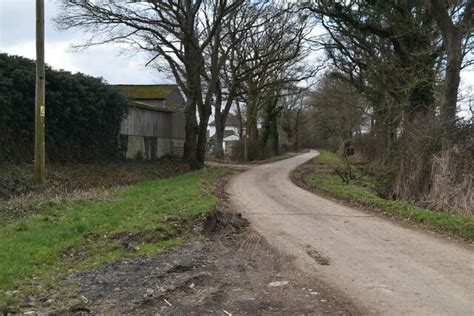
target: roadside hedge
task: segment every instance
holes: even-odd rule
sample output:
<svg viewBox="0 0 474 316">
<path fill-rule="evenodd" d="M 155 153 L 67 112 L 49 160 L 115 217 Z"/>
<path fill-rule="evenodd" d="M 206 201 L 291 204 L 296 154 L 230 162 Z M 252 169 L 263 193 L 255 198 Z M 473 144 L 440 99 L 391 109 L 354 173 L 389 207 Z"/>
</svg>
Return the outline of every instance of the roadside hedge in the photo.
<svg viewBox="0 0 474 316">
<path fill-rule="evenodd" d="M 46 144 L 47 160 L 52 161 L 80 161 L 115 158 L 119 156 L 118 137 L 121 121 L 128 108 L 129 100 L 114 88 L 106 84 L 103 79 L 89 76 L 79 73 L 74 74 L 61 70 L 54 70 L 50 67 L 46 67 L 46 137 Z M 35 62 L 26 58 L 0 53 L 0 161 L 19 162 L 27 162 L 33 160 L 34 136 L 35 72 Z"/>
</svg>

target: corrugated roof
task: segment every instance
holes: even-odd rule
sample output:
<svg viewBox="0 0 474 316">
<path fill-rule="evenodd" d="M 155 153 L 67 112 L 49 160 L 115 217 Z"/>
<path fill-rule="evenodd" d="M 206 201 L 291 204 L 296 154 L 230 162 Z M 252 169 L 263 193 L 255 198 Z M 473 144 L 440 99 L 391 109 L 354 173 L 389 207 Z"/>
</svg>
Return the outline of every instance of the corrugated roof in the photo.
<svg viewBox="0 0 474 316">
<path fill-rule="evenodd" d="M 172 92 L 178 88 L 175 84 L 165 85 L 113 85 L 116 87 L 122 92 L 132 98 L 136 100 L 155 99 L 166 99 Z"/>
</svg>

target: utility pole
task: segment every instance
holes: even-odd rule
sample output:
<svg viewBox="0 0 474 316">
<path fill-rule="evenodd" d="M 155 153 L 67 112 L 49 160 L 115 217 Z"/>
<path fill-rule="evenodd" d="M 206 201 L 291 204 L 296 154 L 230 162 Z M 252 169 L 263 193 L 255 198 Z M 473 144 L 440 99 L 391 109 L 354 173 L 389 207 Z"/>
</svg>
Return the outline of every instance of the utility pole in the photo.
<svg viewBox="0 0 474 316">
<path fill-rule="evenodd" d="M 35 183 L 38 185 L 43 185 L 45 178 L 45 100 L 45 70 L 44 47 L 44 0 L 36 0 L 36 88 L 35 111 L 35 140 L 34 175 Z"/>
</svg>

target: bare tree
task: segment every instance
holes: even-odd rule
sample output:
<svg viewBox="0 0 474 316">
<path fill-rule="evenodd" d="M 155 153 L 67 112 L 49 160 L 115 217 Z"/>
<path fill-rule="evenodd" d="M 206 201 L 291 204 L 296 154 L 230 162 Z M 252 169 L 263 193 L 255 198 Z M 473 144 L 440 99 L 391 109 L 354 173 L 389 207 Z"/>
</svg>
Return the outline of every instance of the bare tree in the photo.
<svg viewBox="0 0 474 316">
<path fill-rule="evenodd" d="M 214 59 L 210 68 L 205 67 L 204 51 L 214 42 L 212 55 L 216 54 L 221 36 L 220 30 L 225 19 L 242 4 L 244 0 L 210 0 L 192 1 L 170 0 L 163 1 L 153 0 L 134 3 L 115 2 L 103 0 L 89 1 L 70 1 L 64 0 L 61 13 L 57 18 L 58 25 L 62 28 L 83 28 L 92 34 L 91 39 L 80 46 L 85 47 L 107 43 L 117 43 L 126 44 L 151 54 L 153 60 L 160 58 L 166 61 L 185 97 L 186 134 L 184 156 L 192 168 L 199 168 L 203 166 L 206 152 L 208 118 L 211 114 L 212 100 L 219 77 L 218 64 Z M 203 74 L 207 79 L 208 85 L 203 85 Z"/>
<path fill-rule="evenodd" d="M 257 90 L 251 90 L 259 85 L 258 92 L 261 100 L 260 104 L 271 104 L 263 100 L 270 95 L 265 90 L 275 90 L 275 83 L 280 85 L 285 81 L 281 75 L 287 68 L 294 67 L 306 54 L 307 50 L 304 46 L 306 37 L 311 32 L 311 26 L 306 21 L 301 19 L 296 5 L 281 6 L 268 1 L 246 2 L 223 24 L 222 31 L 230 35 L 220 42 L 219 64 L 223 66 L 221 70 L 221 81 L 217 83 L 216 89 L 215 111 L 216 141 L 214 145 L 214 153 L 217 157 L 223 155 L 222 143 L 226 119 L 233 104 L 238 99 L 245 105 L 247 117 L 251 114 L 250 120 L 246 119 L 244 124 L 255 125 L 249 130 L 248 126 L 244 129 L 256 137 L 256 122 L 253 118 L 258 116 L 258 109 L 248 102 L 249 96 Z M 270 78 L 278 78 L 274 83 L 270 83 Z M 207 60 L 213 60 L 210 52 Z"/>
<path fill-rule="evenodd" d="M 285 85 L 297 82 L 314 75 L 314 71 L 308 71 L 302 66 L 302 62 L 309 52 L 307 42 L 308 36 L 312 29 L 310 23 L 301 18 L 300 12 L 293 6 L 281 7 L 270 4 L 263 11 L 254 11 L 256 25 L 235 48 L 232 63 L 229 68 L 235 71 L 229 76 L 237 86 L 237 97 L 245 107 L 245 127 L 244 150 L 244 161 L 251 159 L 252 149 L 258 147 L 259 138 L 258 129 L 258 119 L 261 111 L 265 106 L 267 113 L 275 107 Z"/>
<path fill-rule="evenodd" d="M 295 92 L 282 97 L 280 103 L 282 108 L 281 112 L 281 128 L 286 134 L 292 146 L 293 150 L 297 151 L 301 149 L 301 135 L 304 125 L 310 118 L 306 115 L 309 99 L 309 91 L 306 89 L 302 89 L 295 86 L 292 90 Z"/>
<path fill-rule="evenodd" d="M 341 79 L 336 73 L 327 73 L 320 81 L 318 88 L 312 93 L 309 101 L 316 124 L 317 132 L 323 135 L 327 138 L 326 146 L 333 150 L 340 149 L 345 141 L 352 138 L 356 134 L 360 133 L 364 125 L 367 114 L 367 102 L 361 93 L 356 90 L 347 80 Z"/>
<path fill-rule="evenodd" d="M 224 154 L 223 149 L 223 140 L 226 121 L 231 108 L 237 94 L 237 89 L 238 85 L 243 79 L 240 69 L 240 65 L 234 64 L 236 47 L 241 44 L 244 39 L 255 27 L 259 14 L 255 14 L 255 10 L 261 12 L 265 9 L 265 3 L 261 4 L 244 3 L 234 12 L 229 17 L 218 30 L 215 35 L 215 40 L 213 40 L 206 51 L 206 67 L 213 68 L 220 72 L 220 79 L 213 83 L 211 83 L 209 77 L 204 76 L 208 84 L 213 84 L 215 85 L 214 90 L 215 94 L 214 111 L 215 115 L 214 120 L 216 128 L 216 141 L 213 149 L 214 155 L 221 158 Z"/>
</svg>

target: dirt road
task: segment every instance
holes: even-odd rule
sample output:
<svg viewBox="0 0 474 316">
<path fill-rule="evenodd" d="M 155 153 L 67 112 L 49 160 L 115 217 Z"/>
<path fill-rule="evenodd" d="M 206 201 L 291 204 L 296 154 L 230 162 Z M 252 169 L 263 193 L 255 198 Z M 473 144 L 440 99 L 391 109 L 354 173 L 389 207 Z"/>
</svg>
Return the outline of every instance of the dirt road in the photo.
<svg viewBox="0 0 474 316">
<path fill-rule="evenodd" d="M 227 189 L 234 207 L 248 219 L 255 230 L 281 251 L 295 257 L 298 265 L 306 272 L 312 273 L 353 300 L 363 308 L 375 314 L 458 315 L 474 315 L 474 248 L 469 245 L 462 245 L 431 233 L 402 227 L 386 219 L 344 206 L 306 191 L 294 185 L 288 177 L 291 170 L 315 156 L 316 151 L 293 158 L 256 167 L 237 176 L 229 183 Z"/>
</svg>

